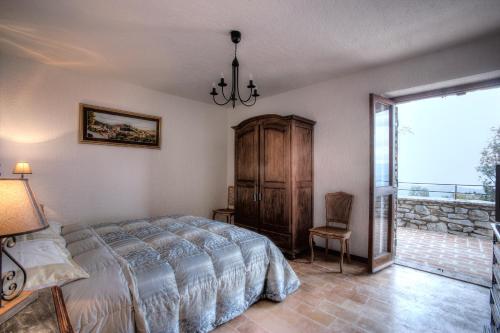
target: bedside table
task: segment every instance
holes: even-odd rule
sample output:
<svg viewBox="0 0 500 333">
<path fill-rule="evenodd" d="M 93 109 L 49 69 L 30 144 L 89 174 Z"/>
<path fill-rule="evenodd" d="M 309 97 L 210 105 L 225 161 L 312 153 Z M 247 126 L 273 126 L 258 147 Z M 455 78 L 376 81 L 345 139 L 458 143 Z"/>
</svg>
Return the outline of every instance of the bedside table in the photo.
<svg viewBox="0 0 500 333">
<path fill-rule="evenodd" d="M 0 307 L 0 326 L 4 323 L 27 306 L 33 302 L 38 298 L 38 291 L 33 292 L 29 291 L 22 291 L 16 298 L 8 302 L 4 301 L 0 301 L 3 306 Z"/>
<path fill-rule="evenodd" d="M 59 328 L 52 294 L 50 287 L 42 290 L 38 291 L 38 299 L 34 301 L 5 322 L 0 327 L 0 333 L 26 333 L 30 332 L 47 333 L 59 332 Z"/>
</svg>

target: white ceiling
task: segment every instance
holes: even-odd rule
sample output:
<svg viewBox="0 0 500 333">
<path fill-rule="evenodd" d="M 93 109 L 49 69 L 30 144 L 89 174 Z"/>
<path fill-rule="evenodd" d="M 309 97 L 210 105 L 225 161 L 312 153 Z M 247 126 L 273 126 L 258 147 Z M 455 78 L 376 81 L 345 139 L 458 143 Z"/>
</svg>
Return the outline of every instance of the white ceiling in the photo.
<svg viewBox="0 0 500 333">
<path fill-rule="evenodd" d="M 228 31 L 236 28 L 242 31 L 242 41 L 237 49 L 241 67 L 240 77 L 246 79 L 251 72 L 263 97 L 333 78 L 339 75 L 429 52 L 500 30 L 500 0 L 236 0 L 87 0 L 83 1 L 57 0 L 0 0 L 0 52 L 32 58 L 38 61 L 56 66 L 113 77 L 154 89 L 196 100 L 210 102 L 209 92 L 212 82 L 217 80 L 222 70 L 229 79 L 233 50 Z"/>
</svg>

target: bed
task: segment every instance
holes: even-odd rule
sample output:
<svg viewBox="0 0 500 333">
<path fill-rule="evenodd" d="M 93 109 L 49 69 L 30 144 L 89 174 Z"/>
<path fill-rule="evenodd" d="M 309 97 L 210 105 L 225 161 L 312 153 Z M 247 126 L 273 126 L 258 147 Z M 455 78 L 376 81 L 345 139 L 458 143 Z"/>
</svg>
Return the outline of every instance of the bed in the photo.
<svg viewBox="0 0 500 333">
<path fill-rule="evenodd" d="M 298 289 L 300 282 L 281 252 L 268 238 L 254 232 L 228 224 L 194 216 L 170 216 L 164 217 L 95 225 L 71 225 L 63 228 L 62 233 L 73 258 L 91 277 L 65 284 L 61 289 L 66 312 L 73 329 L 77 332 L 206 332 L 240 315 L 254 303 L 263 298 L 279 302 Z"/>
</svg>

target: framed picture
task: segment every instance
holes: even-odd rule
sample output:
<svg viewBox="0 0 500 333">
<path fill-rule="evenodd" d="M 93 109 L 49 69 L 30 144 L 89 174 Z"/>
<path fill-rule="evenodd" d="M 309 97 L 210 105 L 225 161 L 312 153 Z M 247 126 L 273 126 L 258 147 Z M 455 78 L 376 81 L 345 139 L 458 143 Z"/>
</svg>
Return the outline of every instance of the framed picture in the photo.
<svg viewBox="0 0 500 333">
<path fill-rule="evenodd" d="M 161 141 L 161 117 L 154 116 L 135 113 L 119 110 L 101 107 L 80 103 L 79 127 L 79 137 L 80 143 L 101 144 L 151 148 L 160 149 Z"/>
</svg>

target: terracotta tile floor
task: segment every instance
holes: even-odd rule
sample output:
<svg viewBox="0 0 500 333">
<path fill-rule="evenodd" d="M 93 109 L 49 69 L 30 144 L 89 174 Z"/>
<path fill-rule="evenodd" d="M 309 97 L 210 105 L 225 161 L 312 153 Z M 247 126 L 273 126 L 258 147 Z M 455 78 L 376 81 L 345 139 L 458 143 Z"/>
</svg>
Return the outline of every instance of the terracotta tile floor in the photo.
<svg viewBox="0 0 500 333">
<path fill-rule="evenodd" d="M 338 272 L 337 258 L 331 256 L 326 263 L 320 256 L 312 265 L 304 259 L 297 259 L 291 263 L 301 280 L 302 287 L 280 304 L 262 300 L 254 305 L 242 315 L 216 329 L 215 333 L 280 333 L 347 332 L 480 332 L 484 324 L 489 323 L 489 292 L 487 288 L 396 265 L 373 275 L 366 274 L 364 264 L 347 264 L 343 275 Z"/>
<path fill-rule="evenodd" d="M 469 282 L 487 286 L 491 285 L 492 241 L 470 237 L 465 237 L 444 233 L 406 228 L 401 227 L 397 229 L 397 255 L 396 260 L 399 264 L 432 272 Z"/>
</svg>

